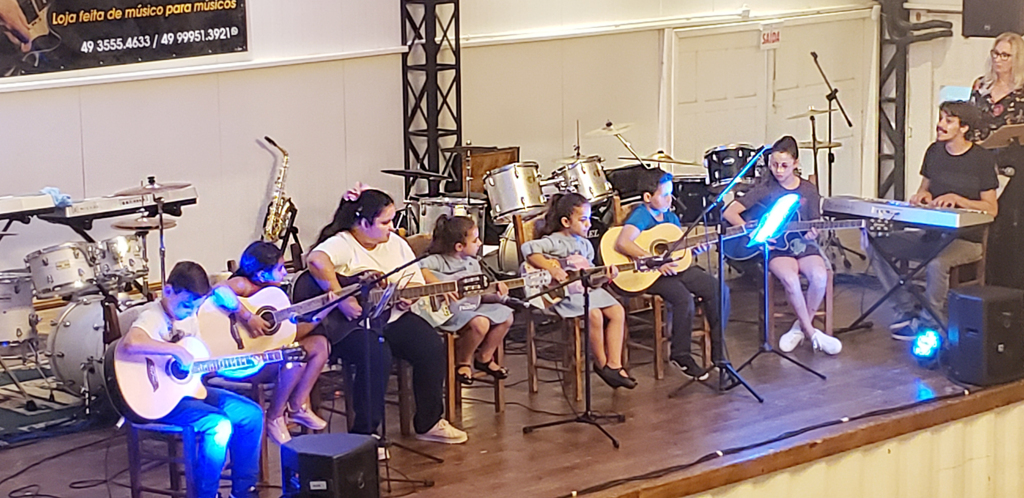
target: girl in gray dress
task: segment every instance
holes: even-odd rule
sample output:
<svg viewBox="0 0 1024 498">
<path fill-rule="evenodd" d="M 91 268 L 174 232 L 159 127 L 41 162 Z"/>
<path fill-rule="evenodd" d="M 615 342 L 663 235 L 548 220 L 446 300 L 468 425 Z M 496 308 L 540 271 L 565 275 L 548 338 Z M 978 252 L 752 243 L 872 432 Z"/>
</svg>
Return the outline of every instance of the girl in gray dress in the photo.
<svg viewBox="0 0 1024 498">
<path fill-rule="evenodd" d="M 513 323 L 513 309 L 500 303 L 508 296 L 508 289 L 499 282 L 497 294 L 483 295 L 478 307 L 457 304 L 459 295 L 447 295 L 453 316 L 440 326 L 441 330 L 457 333 L 459 337 L 456 343 L 456 380 L 465 385 L 473 384 L 473 367 L 497 379 L 506 379 L 509 373 L 507 369 L 496 362 L 496 353 Z M 479 235 L 479 230 L 472 218 L 463 216 L 450 217 L 442 216 L 436 223 L 431 244 L 427 251 L 432 254 L 420 262 L 420 267 L 427 283 L 452 280 L 465 276 L 482 273 L 477 255 L 482 245 Z"/>
<path fill-rule="evenodd" d="M 586 198 L 576 193 L 560 193 L 552 196 L 545 215 L 543 227 L 538 230 L 538 238 L 524 243 L 521 250 L 529 265 L 548 271 L 558 282 L 564 282 L 569 276 L 563 268 L 567 263 L 576 268 L 591 266 L 595 255 L 594 247 L 586 237 L 590 228 L 591 207 Z M 622 358 L 625 314 L 623 306 L 604 288 L 590 290 L 589 337 L 594 363 L 594 371 L 612 388 L 625 387 L 631 389 L 636 386 L 636 380 L 630 377 L 622 366 Z M 580 286 L 575 293 L 572 284 L 567 287 L 566 296 L 552 308 L 561 316 L 565 318 L 582 316 L 584 300 Z M 613 278 L 618 274 L 612 266 L 609 277 Z"/>
</svg>

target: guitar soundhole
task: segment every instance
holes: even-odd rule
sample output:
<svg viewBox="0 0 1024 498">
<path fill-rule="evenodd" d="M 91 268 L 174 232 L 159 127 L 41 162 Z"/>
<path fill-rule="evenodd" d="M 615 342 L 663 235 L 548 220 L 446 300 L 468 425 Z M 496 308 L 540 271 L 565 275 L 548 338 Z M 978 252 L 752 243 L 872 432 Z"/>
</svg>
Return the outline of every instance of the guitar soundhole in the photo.
<svg viewBox="0 0 1024 498">
<path fill-rule="evenodd" d="M 662 255 L 666 253 L 668 248 L 667 244 L 663 242 L 660 242 L 653 245 L 653 249 L 652 254 L 657 255 Z"/>
<path fill-rule="evenodd" d="M 177 360 L 173 360 L 168 362 L 167 367 L 167 374 L 171 377 L 177 380 L 185 380 L 189 374 L 189 370 L 185 369 L 181 363 Z"/>
<path fill-rule="evenodd" d="M 273 311 L 275 310 L 269 309 L 261 310 L 258 312 L 260 317 L 269 324 L 271 328 L 266 335 L 272 335 L 276 333 L 279 328 L 279 324 L 274 320 Z"/>
</svg>

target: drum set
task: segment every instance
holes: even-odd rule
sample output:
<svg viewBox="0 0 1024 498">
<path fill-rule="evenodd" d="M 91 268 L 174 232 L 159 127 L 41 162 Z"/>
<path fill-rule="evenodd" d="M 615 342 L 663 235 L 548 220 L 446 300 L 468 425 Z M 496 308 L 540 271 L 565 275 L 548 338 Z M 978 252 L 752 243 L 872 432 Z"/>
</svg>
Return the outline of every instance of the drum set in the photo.
<svg viewBox="0 0 1024 498">
<path fill-rule="evenodd" d="M 148 276 L 150 271 L 147 241 L 149 232 L 175 227 L 176 221 L 169 219 L 144 217 L 112 223 L 113 228 L 134 233 L 120 235 L 98 241 L 71 241 L 34 251 L 24 257 L 25 268 L 0 271 L 0 368 L 7 372 L 26 401 L 26 409 L 36 409 L 36 404 L 5 363 L 3 358 L 20 357 L 23 364 L 37 370 L 51 393 L 49 401 L 54 401 L 53 390 L 58 389 L 84 400 L 87 408 L 101 395 L 104 388 L 102 363 L 106 346 L 105 333 L 109 324 L 104 310 L 109 306 L 115 313 L 150 301 Z M 33 308 L 33 297 L 39 299 L 59 298 L 68 301 L 51 322 L 43 356 L 48 359 L 53 382 L 44 374 L 39 358 L 39 318 Z M 135 300 L 127 293 L 134 288 L 144 296 Z"/>
</svg>

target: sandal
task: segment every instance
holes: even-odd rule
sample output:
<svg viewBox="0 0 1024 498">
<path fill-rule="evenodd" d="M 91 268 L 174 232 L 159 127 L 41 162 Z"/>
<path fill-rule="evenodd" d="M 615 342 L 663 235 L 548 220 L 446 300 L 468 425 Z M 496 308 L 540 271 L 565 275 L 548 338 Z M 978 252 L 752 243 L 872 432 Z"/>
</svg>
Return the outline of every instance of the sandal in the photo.
<svg viewBox="0 0 1024 498">
<path fill-rule="evenodd" d="M 491 369 L 491 364 L 494 363 L 493 360 L 485 363 L 474 358 L 474 368 L 498 380 L 505 379 L 509 376 L 509 370 L 501 365 L 496 369 Z"/>
<path fill-rule="evenodd" d="M 455 375 L 455 379 L 461 384 L 467 386 L 472 385 L 474 381 L 473 377 L 472 366 L 468 364 L 461 364 L 456 366 Z M 469 370 L 469 374 L 468 375 L 464 373 L 464 369 Z"/>
</svg>

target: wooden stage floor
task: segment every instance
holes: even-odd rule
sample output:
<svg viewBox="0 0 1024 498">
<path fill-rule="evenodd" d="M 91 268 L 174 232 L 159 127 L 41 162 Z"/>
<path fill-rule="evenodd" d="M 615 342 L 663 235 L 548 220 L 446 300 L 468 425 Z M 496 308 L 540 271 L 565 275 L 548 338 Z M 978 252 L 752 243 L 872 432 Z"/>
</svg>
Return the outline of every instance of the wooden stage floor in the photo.
<svg viewBox="0 0 1024 498">
<path fill-rule="evenodd" d="M 392 467 L 411 477 L 434 480 L 434 487 L 413 489 L 396 485 L 391 496 L 413 493 L 418 497 L 558 497 L 612 480 L 688 463 L 717 450 L 748 445 L 808 426 L 962 391 L 936 371 L 921 369 L 910 356 L 908 343 L 893 341 L 881 324 L 873 330 L 843 334 L 844 351 L 835 358 L 812 352 L 808 344 L 801 345 L 793 356 L 829 377 L 824 381 L 774 356 L 762 356 L 742 375 L 766 399 L 762 405 L 740 387 L 721 395 L 697 384 L 690 386 L 680 398 L 667 397 L 684 381 L 670 369 L 665 380 L 655 381 L 650 364 L 634 366 L 632 372 L 641 382 L 636 390 L 614 392 L 594 377 L 594 408 L 600 412 L 617 412 L 626 416 L 626 423 L 605 426 L 622 444 L 617 451 L 596 428 L 574 424 L 523 434 L 521 427 L 562 418 L 528 411 L 522 404 L 533 409 L 571 415 L 558 383 L 543 383 L 539 394 L 530 395 L 524 382 L 509 388 L 506 413 L 497 415 L 490 406 L 472 399 L 490 400 L 488 387 L 465 389 L 464 425 L 471 438 L 466 445 L 444 446 L 407 439 L 398 441 L 446 459 L 440 465 L 399 449 L 392 449 Z M 815 430 L 787 440 L 710 461 L 652 480 L 621 485 L 589 496 L 682 496 L 783 468 L 1023 399 L 1024 385 L 1017 383 L 955 400 L 931 404 L 905 412 Z M 118 438 L 41 465 L 0 486 L 0 494 L 29 483 L 41 483 L 40 492 L 68 498 L 108 495 L 105 486 L 84 490 L 69 490 L 68 483 L 77 479 L 95 479 L 118 472 L 127 466 L 123 438 Z M 738 365 L 756 351 L 760 336 L 757 325 L 758 293 L 754 286 L 737 281 L 732 284 L 734 309 L 727 336 L 731 359 Z M 43 457 L 112 435 L 113 428 L 50 439 L 22 448 L 0 451 L 0 479 Z M 847 325 L 879 292 L 860 284 L 836 284 L 836 324 Z M 525 356 L 511 355 L 512 383 L 525 377 Z M 280 484 L 277 451 L 273 451 L 271 483 Z M 147 478 L 160 483 L 167 473 L 153 470 Z M 128 496 L 127 489 L 114 485 L 110 496 Z M 334 416 L 332 427 L 343 431 L 344 417 Z M 883 306 L 875 318 L 888 319 L 888 306 Z M 280 496 L 279 490 L 264 490 L 263 497 Z M 647 359 L 637 353 L 633 361 L 642 362 Z M 397 410 L 388 416 L 395 423 Z"/>
</svg>

